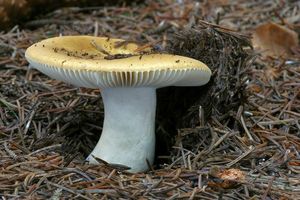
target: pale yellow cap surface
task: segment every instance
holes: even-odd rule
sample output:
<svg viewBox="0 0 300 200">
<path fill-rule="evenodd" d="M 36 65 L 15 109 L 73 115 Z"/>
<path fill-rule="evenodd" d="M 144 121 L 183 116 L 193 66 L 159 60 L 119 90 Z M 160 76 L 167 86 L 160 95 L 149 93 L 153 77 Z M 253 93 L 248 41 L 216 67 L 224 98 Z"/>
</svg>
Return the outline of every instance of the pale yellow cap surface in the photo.
<svg viewBox="0 0 300 200">
<path fill-rule="evenodd" d="M 140 47 L 134 43 L 121 44 L 125 41 L 118 39 L 114 39 L 102 37 L 84 36 L 63 36 L 44 40 L 33 45 L 26 50 L 25 56 L 32 66 L 51 77 L 57 79 L 79 86 L 95 88 L 118 87 L 163 87 L 171 85 L 184 86 L 193 86 L 202 85 L 208 82 L 211 75 L 211 71 L 206 65 L 199 61 L 191 58 L 181 56 L 166 54 L 148 54 L 140 55 L 136 50 Z"/>
</svg>

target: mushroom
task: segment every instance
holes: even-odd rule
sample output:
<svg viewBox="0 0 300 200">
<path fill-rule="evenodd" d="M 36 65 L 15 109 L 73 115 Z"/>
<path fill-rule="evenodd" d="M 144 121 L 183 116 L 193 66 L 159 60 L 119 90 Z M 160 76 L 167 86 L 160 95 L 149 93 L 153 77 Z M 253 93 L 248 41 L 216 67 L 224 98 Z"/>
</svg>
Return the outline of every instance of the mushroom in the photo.
<svg viewBox="0 0 300 200">
<path fill-rule="evenodd" d="M 156 53 L 138 54 L 139 46 L 134 43 L 126 43 L 124 40 L 101 37 L 83 36 L 62 36 L 44 40 L 33 45 L 27 49 L 25 54 L 26 58 L 32 66 L 47 75 L 51 77 L 77 86 L 91 88 L 100 88 L 104 106 L 104 113 L 105 117 L 101 136 L 96 146 L 87 159 L 91 163 L 97 163 L 94 157 L 99 158 L 109 163 L 124 165 L 130 167 L 130 172 L 140 172 L 148 170 L 149 164 L 153 164 L 155 147 L 155 123 L 156 101 L 156 89 L 168 86 L 200 86 L 206 84 L 209 80 L 211 75 L 211 71 L 206 65 L 199 61 L 191 58 L 175 55 Z"/>
</svg>

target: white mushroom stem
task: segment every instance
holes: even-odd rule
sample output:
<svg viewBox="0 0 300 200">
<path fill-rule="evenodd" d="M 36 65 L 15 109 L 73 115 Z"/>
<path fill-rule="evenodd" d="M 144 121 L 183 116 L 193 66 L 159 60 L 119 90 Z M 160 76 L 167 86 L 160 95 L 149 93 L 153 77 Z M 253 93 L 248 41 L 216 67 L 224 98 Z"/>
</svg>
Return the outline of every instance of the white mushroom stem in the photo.
<svg viewBox="0 0 300 200">
<path fill-rule="evenodd" d="M 88 159 L 90 163 L 98 163 L 92 157 L 91 155 L 100 158 L 109 163 L 125 165 L 131 168 L 130 172 L 140 172 L 145 171 L 149 168 L 146 161 L 147 159 L 151 165 L 154 159 L 155 143 L 155 123 L 156 101 L 156 92 L 155 88 L 109 88 L 101 90 L 104 106 L 104 121 L 102 134 L 100 139 Z"/>
</svg>

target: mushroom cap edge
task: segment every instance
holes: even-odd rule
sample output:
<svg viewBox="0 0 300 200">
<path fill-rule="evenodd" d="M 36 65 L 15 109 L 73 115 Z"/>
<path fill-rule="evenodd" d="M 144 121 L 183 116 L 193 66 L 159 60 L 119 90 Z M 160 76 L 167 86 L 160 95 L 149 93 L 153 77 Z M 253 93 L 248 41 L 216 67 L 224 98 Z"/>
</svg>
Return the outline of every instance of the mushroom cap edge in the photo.
<svg viewBox="0 0 300 200">
<path fill-rule="evenodd" d="M 34 67 L 53 78 L 61 80 L 75 85 L 94 88 L 119 87 L 163 87 L 172 85 L 177 86 L 197 86 L 206 84 L 209 80 L 211 75 L 210 69 L 203 63 L 197 60 L 187 57 L 175 55 L 158 53 L 148 53 L 140 55 L 134 55 L 135 51 L 139 46 L 134 43 L 130 43 L 117 48 L 114 46 L 118 42 L 122 42 L 125 40 L 101 37 L 85 36 L 64 36 L 46 39 L 31 46 L 27 49 L 25 55 L 30 64 Z M 133 54 L 127 57 L 116 59 L 104 59 L 107 52 L 113 54 Z M 101 46 L 99 51 L 94 44 Z"/>
</svg>

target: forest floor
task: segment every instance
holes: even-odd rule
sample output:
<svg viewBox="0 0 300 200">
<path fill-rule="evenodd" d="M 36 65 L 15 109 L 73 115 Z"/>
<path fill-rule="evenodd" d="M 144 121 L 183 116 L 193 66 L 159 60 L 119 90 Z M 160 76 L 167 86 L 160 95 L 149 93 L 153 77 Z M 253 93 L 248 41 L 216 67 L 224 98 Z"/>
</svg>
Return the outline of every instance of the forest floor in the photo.
<svg viewBox="0 0 300 200">
<path fill-rule="evenodd" d="M 300 4 L 296 1 L 245 1 L 221 0 L 198 3 L 191 1 L 175 1 L 163 0 L 128 6 L 95 7 L 79 8 L 75 7 L 59 9 L 5 32 L 0 33 L 0 196 L 5 199 L 171 199 L 300 199 L 300 52 L 298 46 L 293 47 L 293 35 L 300 33 Z M 201 52 L 206 55 L 203 60 L 213 71 L 217 83 L 211 83 L 211 88 L 204 90 L 209 91 L 210 109 L 198 109 L 203 106 L 203 89 L 172 88 L 158 91 L 158 106 L 156 127 L 157 137 L 157 152 L 155 164 L 149 172 L 132 174 L 110 164 L 89 165 L 84 159 L 92 150 L 99 138 L 103 120 L 103 108 L 99 90 L 78 88 L 50 78 L 36 70 L 29 67 L 24 55 L 26 48 L 43 39 L 60 35 L 85 35 L 104 36 L 134 41 L 178 54 L 182 50 L 180 46 L 192 41 L 195 52 L 186 47 L 182 54 L 196 58 L 201 58 Z M 274 37 L 271 41 L 274 52 L 271 56 L 264 51 L 250 48 L 251 34 L 261 34 L 263 42 L 252 41 L 254 46 L 260 45 L 268 40 L 267 31 L 271 31 Z M 271 22 L 283 25 L 289 30 L 282 33 L 272 29 L 273 24 L 259 32 L 255 27 Z M 220 72 L 225 66 L 227 70 L 229 79 L 222 79 Z M 171 94 L 172 98 L 166 100 L 166 96 Z M 207 36 L 206 40 L 199 37 Z"/>
</svg>

